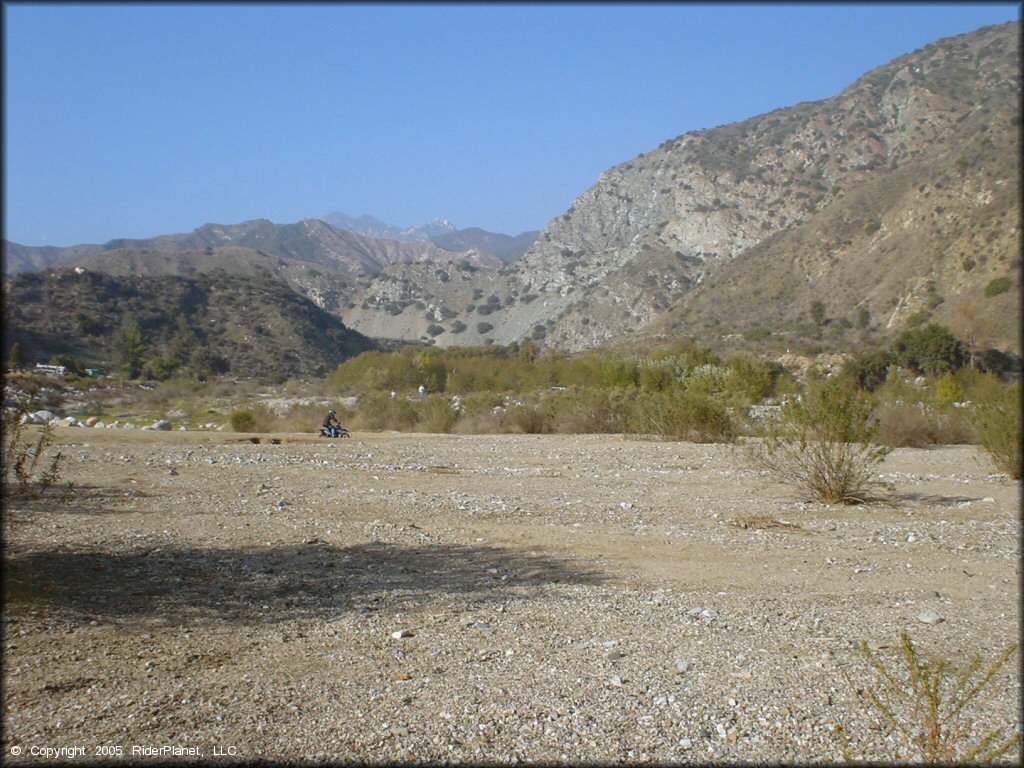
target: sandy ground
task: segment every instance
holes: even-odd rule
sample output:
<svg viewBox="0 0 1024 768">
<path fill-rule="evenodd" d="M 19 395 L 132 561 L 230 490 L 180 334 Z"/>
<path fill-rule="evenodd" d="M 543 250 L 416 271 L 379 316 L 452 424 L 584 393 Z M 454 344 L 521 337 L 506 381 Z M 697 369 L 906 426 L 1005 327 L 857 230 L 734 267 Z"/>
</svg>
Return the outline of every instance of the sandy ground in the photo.
<svg viewBox="0 0 1024 768">
<path fill-rule="evenodd" d="M 896 450 L 878 469 L 892 486 L 891 503 L 842 508 L 815 503 L 748 466 L 730 446 L 648 441 L 624 436 L 465 436 L 380 433 L 333 441 L 298 434 L 254 435 L 60 428 L 56 433 L 71 491 L 31 500 L 8 499 L 5 519 L 4 758 L 12 762 L 132 757 L 136 759 L 409 761 L 805 761 L 838 759 L 827 731 L 859 715 L 841 673 L 861 674 L 853 644 L 863 639 L 886 654 L 906 627 L 922 650 L 959 660 L 978 652 L 988 656 L 1020 636 L 1020 489 L 972 446 Z M 1019 730 L 1019 668 L 1015 660 L 1001 676 L 987 711 L 998 725 Z M 62 748 L 86 751 L 70 759 L 46 750 Z"/>
</svg>

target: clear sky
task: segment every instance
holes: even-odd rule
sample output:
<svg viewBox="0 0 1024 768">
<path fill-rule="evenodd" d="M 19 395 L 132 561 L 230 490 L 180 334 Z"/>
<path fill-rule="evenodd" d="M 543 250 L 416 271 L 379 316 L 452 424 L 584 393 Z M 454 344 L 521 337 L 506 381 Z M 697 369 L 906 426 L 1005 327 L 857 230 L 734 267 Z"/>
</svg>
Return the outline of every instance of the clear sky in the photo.
<svg viewBox="0 0 1024 768">
<path fill-rule="evenodd" d="M 1020 3 L 666 4 L 49 4 L 4 2 L 4 238 L 23 244 L 60 246 L 192 231 L 207 222 L 231 224 L 260 217 L 284 224 L 337 211 L 409 227 L 443 216 L 459 228 L 474 227 L 509 234 L 540 228 L 560 214 L 606 170 L 681 134 L 836 95 L 864 73 L 935 40 L 1020 18 Z"/>
</svg>

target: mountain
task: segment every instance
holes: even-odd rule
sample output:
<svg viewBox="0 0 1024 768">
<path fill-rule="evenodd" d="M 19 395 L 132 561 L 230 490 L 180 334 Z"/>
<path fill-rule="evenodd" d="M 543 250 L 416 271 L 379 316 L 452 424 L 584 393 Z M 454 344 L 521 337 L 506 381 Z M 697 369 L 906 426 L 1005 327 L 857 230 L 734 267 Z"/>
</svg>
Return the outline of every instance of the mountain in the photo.
<svg viewBox="0 0 1024 768">
<path fill-rule="evenodd" d="M 514 237 L 504 234 L 488 232 L 478 227 L 453 231 L 432 237 L 431 242 L 445 249 L 454 251 L 479 250 L 494 254 L 505 263 L 514 261 L 522 256 L 537 239 L 540 231 L 527 231 Z"/>
<path fill-rule="evenodd" d="M 1019 352 L 1020 262 L 1020 27 L 1016 21 L 933 43 L 869 72 L 833 98 L 783 108 L 741 122 L 684 134 L 608 171 L 563 214 L 548 224 L 524 256 L 495 273 L 454 276 L 432 265 L 402 270 L 403 302 L 435 308 L 432 338 L 438 345 L 512 342 L 526 338 L 568 351 L 645 338 L 745 335 L 816 335 L 813 306 L 821 301 L 832 343 L 850 345 L 863 330 L 883 337 L 924 321 L 942 322 L 961 336 Z M 410 312 L 389 319 L 376 312 L 372 295 L 346 321 L 370 334 L 408 337 Z"/>
<path fill-rule="evenodd" d="M 93 266 L 116 263 L 116 254 L 127 252 L 161 254 L 192 252 L 209 252 L 216 248 L 230 245 L 243 247 L 281 258 L 313 263 L 349 276 L 373 275 L 389 264 L 437 261 L 444 262 L 467 260 L 482 267 L 498 267 L 503 263 L 491 254 L 473 251 L 455 253 L 427 241 L 417 242 L 378 239 L 335 228 L 318 219 L 306 219 L 293 224 L 274 224 L 264 218 L 232 225 L 206 224 L 189 233 L 165 235 L 144 239 L 114 239 L 100 246 L 86 245 L 67 248 L 31 247 L 4 241 L 5 271 L 9 275 L 28 268 L 57 267 L 75 265 L 82 258 L 93 257 Z M 96 254 L 112 254 L 102 258 Z"/>
<path fill-rule="evenodd" d="M 362 215 L 357 220 L 340 212 L 334 212 L 323 217 L 323 220 L 335 228 L 353 232 L 367 237 L 412 242 L 427 242 L 436 236 L 455 231 L 455 227 L 446 219 L 442 218 L 435 219 L 425 224 L 406 228 L 401 228 L 381 221 L 369 215 Z"/>
<path fill-rule="evenodd" d="M 4 240 L 3 245 L 3 274 L 7 275 L 25 271 L 45 269 L 55 266 L 65 266 L 84 256 L 103 249 L 102 245 L 87 244 L 65 247 L 41 246 L 28 246 Z"/>
<path fill-rule="evenodd" d="M 513 261 L 523 255 L 539 234 L 536 230 L 513 236 L 489 232 L 479 228 L 456 229 L 447 219 L 439 218 L 420 226 L 402 228 L 383 222 L 369 215 L 363 215 L 356 219 L 338 211 L 323 217 L 324 221 L 336 228 L 375 238 L 380 238 L 411 242 L 431 242 L 449 251 L 474 251 L 494 254 L 505 263 Z"/>
<path fill-rule="evenodd" d="M 115 337 L 127 320 L 137 320 L 150 350 L 146 357 L 160 356 L 165 367 L 174 359 L 182 367 L 242 377 L 322 376 L 361 351 L 377 348 L 374 342 L 347 327 L 338 319 L 268 275 L 198 274 L 192 277 L 168 276 L 111 276 L 80 268 L 21 273 L 6 281 L 4 309 L 5 349 L 16 341 L 31 360 L 48 360 L 57 355 L 108 365 L 114 361 Z"/>
<path fill-rule="evenodd" d="M 821 345 L 847 350 L 869 336 L 876 343 L 922 322 L 942 322 L 962 339 L 1020 354 L 1020 24 L 1013 22 L 938 41 L 871 71 L 831 98 L 786 107 L 739 122 L 683 134 L 602 173 L 597 182 L 539 233 L 518 236 L 533 242 L 522 256 L 505 264 L 509 236 L 451 228 L 422 242 L 374 239 L 313 218 L 283 226 L 261 220 L 235 225 L 207 225 L 187 234 L 57 250 L 56 258 L 113 274 L 258 275 L 273 277 L 367 337 L 450 346 L 534 340 L 539 346 L 574 351 L 606 345 L 633 345 L 687 336 L 709 341 L 731 339 L 820 340 Z M 8 262 L 39 263 L 55 255 L 5 243 Z M 386 227 L 370 217 L 361 217 L 362 227 Z"/>
</svg>

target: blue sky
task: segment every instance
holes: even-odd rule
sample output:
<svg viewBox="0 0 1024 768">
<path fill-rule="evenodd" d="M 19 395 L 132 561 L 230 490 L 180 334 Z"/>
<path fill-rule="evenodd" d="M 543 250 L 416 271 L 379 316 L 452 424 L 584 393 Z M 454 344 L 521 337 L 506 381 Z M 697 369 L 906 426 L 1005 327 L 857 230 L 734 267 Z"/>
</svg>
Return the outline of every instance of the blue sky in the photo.
<svg viewBox="0 0 1024 768">
<path fill-rule="evenodd" d="M 281 224 L 339 211 L 408 226 L 445 216 L 460 228 L 475 226 L 509 234 L 540 228 L 560 214 L 606 170 L 685 132 L 726 124 L 793 104 L 832 97 L 864 73 L 932 41 L 1021 17 L 1019 3 L 705 4 L 170 4 L 4 3 L 4 238 L 27 245 L 59 246 L 190 231 L 208 222 L 229 224 L 262 217 Z"/>
</svg>

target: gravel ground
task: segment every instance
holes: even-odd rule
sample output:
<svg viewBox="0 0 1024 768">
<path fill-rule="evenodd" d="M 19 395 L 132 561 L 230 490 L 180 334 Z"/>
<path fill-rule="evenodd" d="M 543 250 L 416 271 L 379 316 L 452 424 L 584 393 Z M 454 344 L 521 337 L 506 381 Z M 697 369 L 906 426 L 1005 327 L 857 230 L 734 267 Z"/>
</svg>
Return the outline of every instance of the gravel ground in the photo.
<svg viewBox="0 0 1024 768">
<path fill-rule="evenodd" d="M 896 671 L 900 628 L 907 628 L 923 655 L 946 657 L 957 670 L 976 652 L 989 659 L 1020 635 L 1020 490 L 973 447 L 896 450 L 878 470 L 894 486 L 892 502 L 845 509 L 812 503 L 745 464 L 729 446 L 644 441 L 620 436 L 464 436 L 380 433 L 331 442 L 301 435 L 243 435 L 60 428 L 56 433 L 74 491 L 28 501 L 8 498 L 5 525 L 3 756 L 8 763 L 128 760 L 398 762 L 823 762 L 843 759 L 834 726 L 844 725 L 854 755 L 881 760 L 899 744 L 858 691 L 875 680 L 854 646 L 864 639 Z M 1019 655 L 997 676 L 974 725 L 1021 732 Z"/>
</svg>

